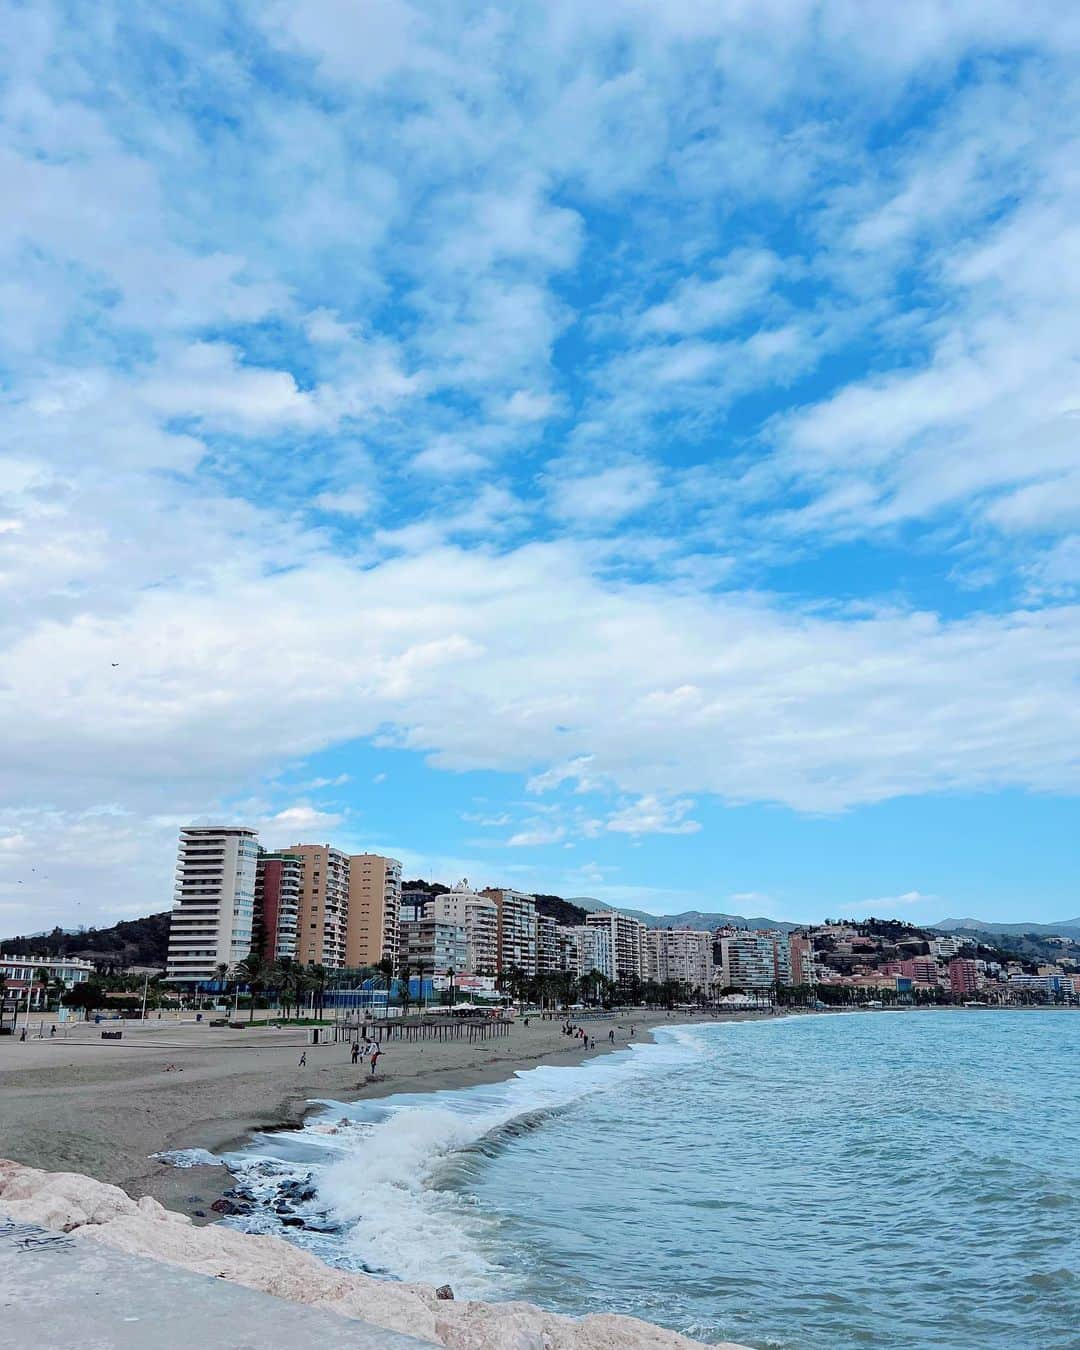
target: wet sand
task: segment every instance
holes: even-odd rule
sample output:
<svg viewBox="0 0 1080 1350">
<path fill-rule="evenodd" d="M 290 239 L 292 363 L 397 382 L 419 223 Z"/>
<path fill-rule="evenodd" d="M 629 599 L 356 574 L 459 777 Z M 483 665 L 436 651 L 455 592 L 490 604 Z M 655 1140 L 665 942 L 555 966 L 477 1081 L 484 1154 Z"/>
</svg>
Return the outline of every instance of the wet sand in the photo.
<svg viewBox="0 0 1080 1350">
<path fill-rule="evenodd" d="M 170 1208 L 213 1219 L 210 1205 L 231 1182 L 221 1167 L 172 1168 L 150 1156 L 162 1150 L 199 1147 L 214 1151 L 241 1144 L 253 1131 L 298 1124 L 320 1099 L 353 1100 L 392 1093 L 465 1087 L 497 1080 L 538 1064 L 568 1064 L 627 1045 L 631 1023 L 640 1040 L 654 1027 L 698 1020 L 692 1013 L 637 1012 L 616 1017 L 616 1045 L 608 1044 L 609 1021 L 592 1021 L 597 1047 L 588 1053 L 561 1032 L 561 1021 L 515 1021 L 507 1037 L 481 1042 L 386 1043 L 376 1082 L 370 1082 L 365 1065 L 352 1066 L 347 1043 L 311 1046 L 302 1028 L 230 1030 L 188 1020 L 126 1024 L 121 1041 L 101 1041 L 101 1026 L 78 1024 L 60 1029 L 53 1040 L 0 1038 L 0 1155 L 36 1168 L 79 1172 L 119 1186 L 136 1198 L 149 1194 Z M 753 1017 L 746 1013 L 701 1018 L 706 1021 Z M 298 1068 L 299 1055 L 306 1049 L 308 1065 Z"/>
</svg>

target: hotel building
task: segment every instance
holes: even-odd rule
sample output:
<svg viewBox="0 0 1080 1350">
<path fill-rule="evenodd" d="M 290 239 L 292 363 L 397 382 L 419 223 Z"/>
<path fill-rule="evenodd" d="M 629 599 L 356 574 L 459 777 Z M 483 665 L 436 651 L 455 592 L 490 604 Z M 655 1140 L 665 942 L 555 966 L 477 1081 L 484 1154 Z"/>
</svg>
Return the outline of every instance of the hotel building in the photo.
<svg viewBox="0 0 1080 1350">
<path fill-rule="evenodd" d="M 176 876 L 168 948 L 166 978 L 176 984 L 192 986 L 217 979 L 216 967 L 221 964 L 231 965 L 246 957 L 251 947 L 258 850 L 256 830 L 230 826 L 189 826 L 180 831 Z"/>
<path fill-rule="evenodd" d="M 401 864 L 397 859 L 366 853 L 351 856 L 348 860 L 348 921 L 344 964 L 351 968 L 376 965 L 383 959 L 397 960 L 399 937 L 398 929 L 401 900 Z"/>
</svg>

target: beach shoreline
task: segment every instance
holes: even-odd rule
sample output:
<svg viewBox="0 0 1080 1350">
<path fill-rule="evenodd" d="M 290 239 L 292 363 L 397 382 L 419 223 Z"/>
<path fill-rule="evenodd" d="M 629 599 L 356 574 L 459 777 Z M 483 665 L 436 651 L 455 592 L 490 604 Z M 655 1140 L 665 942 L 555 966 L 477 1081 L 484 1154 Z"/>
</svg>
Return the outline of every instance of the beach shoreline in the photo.
<svg viewBox="0 0 1080 1350">
<path fill-rule="evenodd" d="M 385 1047 L 377 1079 L 371 1082 L 362 1067 L 350 1065 L 348 1043 L 309 1046 L 303 1028 L 214 1028 L 192 1021 L 126 1025 L 121 1042 L 103 1041 L 93 1024 L 70 1026 L 55 1039 L 0 1040 L 0 1135 L 5 1156 L 31 1167 L 78 1172 L 121 1187 L 136 1200 L 146 1195 L 202 1224 L 218 1218 L 211 1206 L 232 1186 L 232 1175 L 222 1166 L 173 1167 L 152 1155 L 199 1148 L 215 1154 L 240 1150 L 259 1132 L 298 1128 L 328 1101 L 354 1101 L 402 1093 L 460 1089 L 504 1080 L 537 1065 L 572 1065 L 649 1038 L 658 1027 L 761 1019 L 771 1014 L 754 1012 L 703 1014 L 636 1009 L 587 1023 L 597 1042 L 591 1051 L 561 1033 L 562 1020 L 517 1019 L 506 1038 L 480 1042 L 391 1042 Z M 305 1050 L 309 1061 L 302 1068 L 297 1061 Z M 615 1045 L 607 1036 L 614 1026 Z"/>
</svg>

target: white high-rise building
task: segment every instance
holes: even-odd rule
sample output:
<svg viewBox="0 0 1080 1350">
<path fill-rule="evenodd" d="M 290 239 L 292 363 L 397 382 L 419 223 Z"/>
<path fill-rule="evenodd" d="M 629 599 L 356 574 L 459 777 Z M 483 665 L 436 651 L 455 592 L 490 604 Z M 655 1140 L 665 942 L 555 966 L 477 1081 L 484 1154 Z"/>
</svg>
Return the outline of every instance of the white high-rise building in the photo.
<svg viewBox="0 0 1080 1350">
<path fill-rule="evenodd" d="M 461 880 L 450 890 L 432 898 L 426 911 L 430 917 L 460 926 L 465 932 L 466 954 L 463 972 L 473 975 L 496 975 L 498 968 L 499 939 L 498 926 L 498 906 L 494 900 L 470 888 L 466 880 Z"/>
<path fill-rule="evenodd" d="M 708 990 L 712 971 L 712 933 L 706 930 L 674 929 L 648 929 L 646 936 L 649 978 L 661 984 L 671 981 L 687 985 L 690 990 Z"/>
<path fill-rule="evenodd" d="M 615 979 L 610 927 L 604 926 L 581 925 L 564 927 L 559 930 L 560 944 L 566 953 L 566 968 L 578 977 L 587 976 L 594 970 L 609 979 Z"/>
<path fill-rule="evenodd" d="M 716 941 L 721 958 L 716 974 L 716 980 L 722 987 L 763 990 L 771 988 L 777 984 L 790 985 L 792 981 L 791 952 L 789 940 L 785 933 L 771 930 L 728 932 L 717 930 Z"/>
<path fill-rule="evenodd" d="M 554 917 L 537 913 L 536 919 L 537 945 L 537 973 L 553 972 L 562 969 L 558 922 Z"/>
<path fill-rule="evenodd" d="M 498 939 L 499 957 L 498 974 L 505 975 L 516 968 L 528 977 L 537 973 L 537 940 L 535 903 L 532 896 L 506 888 L 486 888 L 483 894 L 496 902 L 498 914 Z"/>
<path fill-rule="evenodd" d="M 640 920 L 613 910 L 588 913 L 587 926 L 609 931 L 614 971 L 613 978 L 617 980 L 647 979 L 648 969 L 645 935 L 647 931 L 646 927 Z"/>
<path fill-rule="evenodd" d="M 215 980 L 219 964 L 232 965 L 247 956 L 251 947 L 258 846 L 256 830 L 234 826 L 188 826 L 180 831 L 175 890 L 170 923 L 166 978 L 173 983 L 191 986 Z"/>
</svg>

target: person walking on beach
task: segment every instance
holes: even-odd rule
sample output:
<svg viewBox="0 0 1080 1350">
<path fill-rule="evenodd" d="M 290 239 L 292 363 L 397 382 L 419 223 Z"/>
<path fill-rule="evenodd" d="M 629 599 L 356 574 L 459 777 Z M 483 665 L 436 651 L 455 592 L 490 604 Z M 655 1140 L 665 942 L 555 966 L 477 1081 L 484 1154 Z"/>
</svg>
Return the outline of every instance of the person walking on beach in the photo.
<svg viewBox="0 0 1080 1350">
<path fill-rule="evenodd" d="M 370 1076 L 374 1078 L 376 1071 L 377 1063 L 381 1053 L 380 1047 L 376 1044 L 371 1054 L 370 1063 Z"/>
<path fill-rule="evenodd" d="M 298 1062 L 298 1067 L 305 1067 L 307 1063 L 306 1049 L 301 1055 Z"/>
<path fill-rule="evenodd" d="M 615 1034 L 613 1028 L 609 1030 L 609 1042 L 613 1045 L 615 1041 Z"/>
<path fill-rule="evenodd" d="M 359 1058 L 359 1042 L 355 1041 L 352 1045 L 351 1050 L 351 1064 L 356 1065 Z"/>
</svg>

